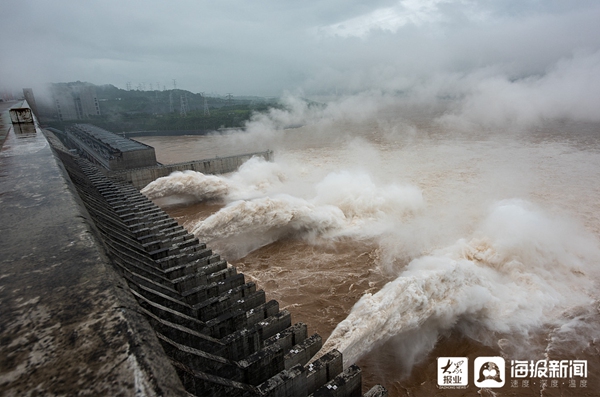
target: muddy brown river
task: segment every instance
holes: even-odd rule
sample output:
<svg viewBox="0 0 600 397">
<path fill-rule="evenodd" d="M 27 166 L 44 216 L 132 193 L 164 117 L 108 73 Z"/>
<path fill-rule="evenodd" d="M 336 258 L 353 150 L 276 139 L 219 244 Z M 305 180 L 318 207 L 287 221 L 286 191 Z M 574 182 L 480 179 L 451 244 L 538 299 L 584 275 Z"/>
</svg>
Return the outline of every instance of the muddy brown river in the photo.
<svg viewBox="0 0 600 397">
<path fill-rule="evenodd" d="M 171 163 L 271 149 L 276 151 L 273 163 L 252 160 L 233 174 L 211 177 L 184 172 L 155 182 L 143 191 L 181 224 L 213 248 L 291 313 L 293 322 L 306 322 L 310 333 L 320 333 L 327 349 L 336 348 L 343 352 L 346 364 L 356 361 L 363 371 L 363 391 L 380 382 L 395 396 L 456 396 L 479 395 L 512 396 L 600 396 L 600 307 L 597 282 L 600 263 L 600 125 L 562 121 L 511 131 L 452 131 L 422 115 L 403 117 L 381 113 L 377 118 L 321 122 L 292 129 L 273 131 L 254 130 L 226 135 L 136 138 L 156 148 L 159 162 Z M 476 357 L 503 357 L 507 365 L 502 388 L 474 386 Z M 467 357 L 468 387 L 438 385 L 439 357 Z M 510 371 L 514 360 L 560 362 L 572 370 L 574 364 L 585 362 L 587 373 L 539 373 L 517 376 Z"/>
</svg>

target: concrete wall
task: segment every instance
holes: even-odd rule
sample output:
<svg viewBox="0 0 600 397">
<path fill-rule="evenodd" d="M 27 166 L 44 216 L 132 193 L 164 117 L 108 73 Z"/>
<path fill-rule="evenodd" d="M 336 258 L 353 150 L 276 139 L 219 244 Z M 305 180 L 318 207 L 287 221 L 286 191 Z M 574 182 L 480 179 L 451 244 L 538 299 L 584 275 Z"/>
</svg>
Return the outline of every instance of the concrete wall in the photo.
<svg viewBox="0 0 600 397">
<path fill-rule="evenodd" d="M 140 131 L 135 131 L 119 132 L 118 134 L 124 137 L 131 138 L 153 136 L 175 136 L 198 135 L 207 135 L 216 131 L 213 129 L 207 130 L 195 129 L 193 130 L 162 130 Z"/>
<path fill-rule="evenodd" d="M 160 130 L 138 131 L 131 131 L 119 132 L 118 135 L 129 138 L 152 136 L 177 136 L 200 135 L 206 135 L 211 134 L 217 132 L 225 134 L 229 132 L 237 131 L 241 131 L 245 130 L 245 127 L 239 127 L 235 128 L 220 128 L 216 130 L 214 129 L 201 129 L 179 130 Z"/>
<path fill-rule="evenodd" d="M 137 189 L 141 189 L 151 182 L 161 177 L 167 176 L 176 171 L 192 170 L 206 174 L 222 174 L 232 172 L 236 170 L 246 161 L 255 156 L 263 157 L 270 162 L 273 158 L 273 151 L 261 152 L 209 159 L 195 161 L 168 165 L 161 165 L 154 167 L 149 167 L 125 170 L 123 171 L 110 172 L 108 176 L 133 184 Z"/>
<path fill-rule="evenodd" d="M 138 150 L 122 152 L 121 156 L 117 156 L 115 159 L 111 159 L 110 164 L 110 169 L 113 170 L 136 168 L 148 166 L 149 163 L 153 166 L 157 164 L 155 153 L 155 149 L 152 147 L 147 147 L 149 148 Z"/>
<path fill-rule="evenodd" d="M 11 120 L 13 124 L 34 124 L 34 118 L 33 113 L 29 105 L 25 99 L 20 105 L 16 105 L 11 108 L 9 112 Z"/>
</svg>

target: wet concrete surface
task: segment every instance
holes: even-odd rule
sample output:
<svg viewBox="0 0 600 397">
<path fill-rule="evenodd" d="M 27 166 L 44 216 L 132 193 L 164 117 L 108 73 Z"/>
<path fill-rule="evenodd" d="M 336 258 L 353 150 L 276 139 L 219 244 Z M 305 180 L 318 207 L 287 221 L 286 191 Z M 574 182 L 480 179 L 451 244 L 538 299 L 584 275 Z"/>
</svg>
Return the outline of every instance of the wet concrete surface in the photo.
<svg viewBox="0 0 600 397">
<path fill-rule="evenodd" d="M 185 396 L 185 391 L 146 320 L 137 311 L 137 304 L 128 291 L 125 283 L 113 270 L 95 236 L 86 213 L 80 205 L 61 163 L 57 160 L 41 130 L 33 129 L 9 132 L 0 152 L 0 396 L 108 395 L 115 396 L 146 395 Z"/>
</svg>

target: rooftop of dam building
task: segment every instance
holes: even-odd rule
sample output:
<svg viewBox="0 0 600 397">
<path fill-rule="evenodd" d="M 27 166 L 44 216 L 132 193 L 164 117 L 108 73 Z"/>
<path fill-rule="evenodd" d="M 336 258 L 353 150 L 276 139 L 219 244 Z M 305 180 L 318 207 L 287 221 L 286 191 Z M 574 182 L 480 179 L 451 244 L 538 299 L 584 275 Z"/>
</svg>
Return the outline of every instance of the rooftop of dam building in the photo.
<svg viewBox="0 0 600 397">
<path fill-rule="evenodd" d="M 111 148 L 116 152 L 124 152 L 142 150 L 148 149 L 152 147 L 136 141 L 122 137 L 116 134 L 90 124 L 76 124 L 71 128 L 74 130 L 79 130 L 97 139 Z"/>
<path fill-rule="evenodd" d="M 54 134 L 35 125 L 25 128 L 14 128 L 4 115 L 12 103 L 1 103 L 0 110 L 3 114 L 0 134 L 6 137 L 0 153 L 0 355 L 0 394 L 10 396 L 33 395 L 91 395 L 188 396 L 192 395 L 271 396 L 383 396 L 387 393 L 380 385 L 366 391 L 362 390 L 361 373 L 357 366 L 342 368 L 342 354 L 334 350 L 314 360 L 322 345 L 321 336 L 308 334 L 309 325 L 293 322 L 288 311 L 279 309 L 277 301 L 267 301 L 264 291 L 259 290 L 233 267 L 186 231 L 129 183 L 109 177 L 100 167 L 68 150 Z M 218 169 L 235 166 L 234 161 L 218 164 Z"/>
<path fill-rule="evenodd" d="M 67 148 L 77 150 L 79 154 L 95 164 L 107 170 L 112 171 L 144 167 L 149 167 L 158 165 L 154 148 L 136 141 L 123 137 L 90 124 L 75 124 L 64 131 L 54 130 L 58 137 Z"/>
</svg>

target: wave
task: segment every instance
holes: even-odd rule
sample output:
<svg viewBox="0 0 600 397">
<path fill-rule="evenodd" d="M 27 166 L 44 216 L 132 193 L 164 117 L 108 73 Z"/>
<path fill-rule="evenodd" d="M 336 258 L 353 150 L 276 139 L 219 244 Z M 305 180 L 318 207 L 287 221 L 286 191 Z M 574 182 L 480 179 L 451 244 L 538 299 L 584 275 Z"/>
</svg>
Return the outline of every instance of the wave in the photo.
<svg viewBox="0 0 600 397">
<path fill-rule="evenodd" d="M 247 162 L 236 172 L 229 175 L 212 176 L 192 171 L 176 172 L 167 177 L 160 178 L 146 186 L 142 191 L 148 198 L 157 199 L 173 196 L 193 197 L 198 201 L 217 199 L 227 205 L 206 219 L 189 225 L 193 234 L 236 259 L 259 247 L 282 238 L 291 236 L 315 242 L 319 239 L 344 237 L 367 238 L 380 235 L 424 208 L 424 202 L 421 191 L 414 186 L 393 184 L 383 185 L 376 183 L 370 175 L 361 170 L 332 172 L 315 181 L 308 181 L 303 178 L 302 167 L 295 164 L 278 164 L 267 162 L 260 158 L 254 158 Z"/>
<path fill-rule="evenodd" d="M 162 177 L 150 183 L 140 191 L 150 199 L 155 199 L 178 195 L 187 195 L 192 196 L 199 201 L 221 198 L 227 195 L 231 188 L 230 184 L 222 177 L 211 175 L 205 175 L 199 172 L 189 171 L 175 171 L 166 177 Z"/>
<path fill-rule="evenodd" d="M 415 360 L 431 350 L 442 332 L 458 327 L 466 335 L 487 344 L 497 343 L 500 334 L 508 334 L 520 339 L 523 346 L 531 332 L 545 325 L 562 326 L 569 308 L 588 306 L 592 299 L 594 265 L 600 257 L 600 252 L 594 239 L 564 220 L 550 218 L 523 200 L 502 201 L 495 206 L 474 237 L 468 240 L 463 239 L 447 248 L 413 260 L 399 276 L 375 294 L 366 294 L 356 303 L 348 317 L 337 326 L 323 347 L 322 353 L 336 348 L 343 353 L 345 366 L 353 363 L 369 351 L 393 338 L 402 339 L 403 351 L 407 366 L 412 366 Z"/>
<path fill-rule="evenodd" d="M 234 202 L 225 207 L 205 220 L 199 222 L 191 227 L 193 233 L 210 241 L 212 240 L 247 235 L 275 234 L 281 236 L 291 233 L 301 232 L 317 235 L 321 235 L 329 230 L 342 228 L 347 219 L 338 207 L 328 205 L 316 206 L 305 200 L 287 195 L 277 195 L 273 197 L 266 197 L 250 200 L 242 200 Z"/>
</svg>

